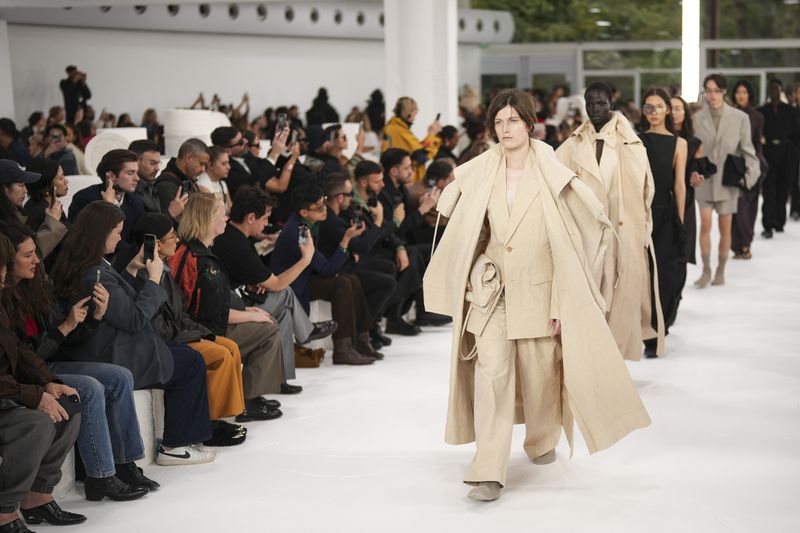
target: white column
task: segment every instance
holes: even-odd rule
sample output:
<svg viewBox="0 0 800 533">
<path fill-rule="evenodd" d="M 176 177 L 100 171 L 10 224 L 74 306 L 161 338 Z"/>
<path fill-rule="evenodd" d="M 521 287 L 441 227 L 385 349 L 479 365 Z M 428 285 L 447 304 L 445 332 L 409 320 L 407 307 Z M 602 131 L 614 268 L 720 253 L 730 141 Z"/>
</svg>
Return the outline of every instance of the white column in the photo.
<svg viewBox="0 0 800 533">
<path fill-rule="evenodd" d="M 385 76 L 384 95 L 387 105 L 387 120 L 393 115 L 392 111 L 398 97 L 409 96 L 415 99 L 419 106 L 419 111 L 412 130 L 419 139 L 426 135 L 428 126 L 440 112 L 442 124 L 458 125 L 458 45 L 457 0 L 384 0 L 385 62 Z"/>
<path fill-rule="evenodd" d="M 0 20 L 0 117 L 9 117 L 17 123 L 18 129 L 22 129 L 22 125 L 16 120 L 11 73 L 11 67 L 10 52 L 7 22 Z"/>
<path fill-rule="evenodd" d="M 700 0 L 683 0 L 682 5 L 682 73 L 681 94 L 687 102 L 696 102 L 700 91 Z"/>
</svg>

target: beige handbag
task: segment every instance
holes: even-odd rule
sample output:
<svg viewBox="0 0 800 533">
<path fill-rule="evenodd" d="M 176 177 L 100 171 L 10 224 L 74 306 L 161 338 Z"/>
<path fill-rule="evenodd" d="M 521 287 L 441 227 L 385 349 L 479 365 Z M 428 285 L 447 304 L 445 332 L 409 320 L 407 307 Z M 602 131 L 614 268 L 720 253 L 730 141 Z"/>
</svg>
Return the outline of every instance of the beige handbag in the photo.
<svg viewBox="0 0 800 533">
<path fill-rule="evenodd" d="M 477 308 L 485 318 L 484 325 L 495 308 L 502 293 L 503 286 L 498 267 L 486 254 L 480 254 L 473 265 L 469 275 L 469 281 L 473 290 L 466 293 L 465 298 L 470 304 L 462 325 L 461 337 L 465 334 L 473 309 Z M 463 360 L 473 359 L 477 354 L 477 350 L 474 346 L 466 356 L 459 349 L 459 358 Z"/>
</svg>

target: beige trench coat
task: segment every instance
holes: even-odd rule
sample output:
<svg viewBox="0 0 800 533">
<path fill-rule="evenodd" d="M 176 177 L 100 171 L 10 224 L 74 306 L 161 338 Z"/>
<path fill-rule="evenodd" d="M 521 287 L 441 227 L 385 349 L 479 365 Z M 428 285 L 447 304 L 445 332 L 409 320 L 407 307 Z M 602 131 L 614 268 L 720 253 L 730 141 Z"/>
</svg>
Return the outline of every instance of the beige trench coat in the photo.
<svg viewBox="0 0 800 533">
<path fill-rule="evenodd" d="M 600 203 L 588 188 L 575 178 L 574 173 L 559 163 L 550 146 L 532 139 L 530 157 L 537 166 L 546 185 L 541 187 L 543 218 L 551 248 L 554 268 L 553 287 L 557 290 L 562 331 L 564 417 L 562 421 L 568 440 L 572 446 L 572 421 L 574 417 L 591 453 L 607 448 L 633 430 L 649 425 L 650 419 L 640 399 L 606 322 L 604 302 L 597 285 L 603 266 L 602 256 L 615 235 Z M 449 400 L 445 439 L 449 444 L 462 444 L 474 441 L 474 360 L 462 360 L 458 355 L 460 349 L 467 354 L 474 344 L 474 336 L 468 332 L 461 334 L 466 309 L 465 290 L 495 177 L 503 156 L 503 148 L 498 145 L 455 170 L 456 180 L 445 188 L 437 206 L 439 212 L 450 219 L 445 233 L 434 253 L 424 278 L 425 309 L 454 317 Z M 522 413 L 518 410 L 515 423 L 523 423 Z"/>
<path fill-rule="evenodd" d="M 559 161 L 576 173 L 578 178 L 590 188 L 601 202 L 619 236 L 619 241 L 612 246 L 606 256 L 600 287 L 608 306 L 607 319 L 622 354 L 627 360 L 640 360 L 643 349 L 643 339 L 658 338 L 657 354 L 662 355 L 664 351 L 664 324 L 658 290 L 656 265 L 652 237 L 652 220 L 651 205 L 654 193 L 654 184 L 645 147 L 626 119 L 615 112 L 613 118 L 617 135 L 617 151 L 620 167 L 617 181 L 608 192 L 600 175 L 593 142 L 586 136 L 587 129 L 595 127 L 587 120 L 555 151 Z M 651 326 L 653 307 L 656 311 L 657 329 Z M 621 266 L 622 274 L 617 278 L 614 273 Z M 652 262 L 654 276 L 650 276 L 649 262 Z M 652 305 L 651 290 L 655 296 L 656 304 Z M 611 206 L 610 202 L 617 202 L 617 206 Z"/>
</svg>

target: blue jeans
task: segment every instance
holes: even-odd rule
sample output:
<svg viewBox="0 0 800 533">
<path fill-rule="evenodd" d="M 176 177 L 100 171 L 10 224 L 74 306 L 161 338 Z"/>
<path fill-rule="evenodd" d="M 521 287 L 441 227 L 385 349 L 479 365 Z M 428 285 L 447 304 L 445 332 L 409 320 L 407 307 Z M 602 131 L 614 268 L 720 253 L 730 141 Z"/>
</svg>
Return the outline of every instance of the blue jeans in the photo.
<svg viewBox="0 0 800 533">
<path fill-rule="evenodd" d="M 86 362 L 58 362 L 49 363 L 50 369 L 62 379 L 65 384 L 78 390 L 82 405 L 82 415 L 80 431 L 77 440 L 78 448 L 88 476 L 96 478 L 109 477 L 115 475 L 115 464 L 124 464 L 144 458 L 144 450 L 133 398 L 133 377 L 128 369 L 113 364 Z"/>
</svg>

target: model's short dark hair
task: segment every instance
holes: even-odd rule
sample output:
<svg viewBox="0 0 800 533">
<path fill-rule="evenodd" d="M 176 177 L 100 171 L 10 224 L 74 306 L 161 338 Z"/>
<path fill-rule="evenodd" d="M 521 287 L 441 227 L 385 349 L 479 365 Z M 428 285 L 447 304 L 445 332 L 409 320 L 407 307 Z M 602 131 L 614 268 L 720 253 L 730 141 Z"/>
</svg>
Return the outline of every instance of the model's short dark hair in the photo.
<svg viewBox="0 0 800 533">
<path fill-rule="evenodd" d="M 155 152 L 160 153 L 158 145 L 153 141 L 145 139 L 137 140 L 131 142 L 128 149 L 133 152 L 138 156 L 140 156 L 147 152 Z"/>
<path fill-rule="evenodd" d="M 519 89 L 505 89 L 495 96 L 488 108 L 485 126 L 491 138 L 496 142 L 498 142 L 494 124 L 497 114 L 507 106 L 511 106 L 517 113 L 527 126 L 528 130 L 532 132 L 537 120 L 535 110 L 535 103 L 533 97 L 528 93 Z"/>
<path fill-rule="evenodd" d="M 776 84 L 782 88 L 783 88 L 783 84 L 781 80 L 777 78 L 773 78 L 769 80 L 768 85 Z"/>
<path fill-rule="evenodd" d="M 381 156 L 380 162 L 385 172 L 389 172 L 393 168 L 400 165 L 406 157 L 411 157 L 408 151 L 398 148 L 390 148 L 384 152 Z"/>
<path fill-rule="evenodd" d="M 302 209 L 307 209 L 315 204 L 324 197 L 324 191 L 317 183 L 306 183 L 295 188 L 291 195 L 291 202 L 293 210 L 298 212 Z"/>
<path fill-rule="evenodd" d="M 713 81 L 719 89 L 726 90 L 728 85 L 727 79 L 723 74 L 717 73 L 713 73 L 706 76 L 703 81 L 703 88 L 705 91 L 706 86 L 709 81 Z"/>
<path fill-rule="evenodd" d="M 383 167 L 378 163 L 373 161 L 367 160 L 361 160 L 356 166 L 354 170 L 354 176 L 356 180 L 375 174 L 383 174 Z"/>
<path fill-rule="evenodd" d="M 451 125 L 445 125 L 442 129 L 438 134 L 440 138 L 445 139 L 452 139 L 458 134 L 457 128 Z"/>
<path fill-rule="evenodd" d="M 239 130 L 234 127 L 228 126 L 226 127 L 219 127 L 212 131 L 210 138 L 213 145 L 223 147 L 229 147 L 233 139 L 239 134 Z"/>
<path fill-rule="evenodd" d="M 349 179 L 345 173 L 341 172 L 333 172 L 327 176 L 323 185 L 325 195 L 329 197 L 342 192 L 346 183 Z"/>
<path fill-rule="evenodd" d="M 242 186 L 237 190 L 229 216 L 230 220 L 236 223 L 242 223 L 248 214 L 253 213 L 258 219 L 266 213 L 267 209 L 273 205 L 272 199 L 267 192 L 257 187 L 251 186 Z"/>
<path fill-rule="evenodd" d="M 613 98 L 613 89 L 607 84 L 603 82 L 592 82 L 586 89 L 584 93 L 584 98 L 587 99 L 590 92 L 601 92 L 605 94 L 608 98 L 610 102 Z"/>
<path fill-rule="evenodd" d="M 106 175 L 109 171 L 113 174 L 118 175 L 126 163 L 133 162 L 138 164 L 138 157 L 133 151 L 122 149 L 114 149 L 106 153 L 101 160 L 97 167 L 97 174 L 105 186 L 106 182 Z"/>
</svg>

